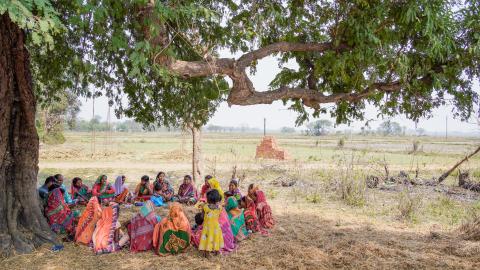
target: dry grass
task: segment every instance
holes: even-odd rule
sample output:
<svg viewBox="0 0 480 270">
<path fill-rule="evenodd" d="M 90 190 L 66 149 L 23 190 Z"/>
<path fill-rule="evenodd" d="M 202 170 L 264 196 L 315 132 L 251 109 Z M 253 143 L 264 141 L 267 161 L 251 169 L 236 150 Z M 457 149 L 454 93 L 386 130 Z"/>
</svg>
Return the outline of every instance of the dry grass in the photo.
<svg viewBox="0 0 480 270">
<path fill-rule="evenodd" d="M 413 204 L 413 200 L 406 200 L 404 215 L 414 212 L 415 222 L 399 220 L 399 199 L 404 189 L 401 185 L 386 188 L 366 189 L 364 180 L 368 174 L 383 178 L 383 163 L 388 164 L 391 177 L 403 169 L 412 176 L 418 168 L 423 179 L 436 176 L 476 144 L 475 140 L 454 138 L 445 143 L 435 138 L 422 138 L 422 151 L 409 155 L 412 148 L 412 138 L 351 137 L 343 148 L 336 147 L 340 137 L 311 138 L 300 136 L 278 136 L 279 145 L 290 152 L 293 160 L 282 162 L 253 160 L 255 145 L 261 140 L 258 135 L 206 134 L 204 138 L 205 168 L 210 174 L 213 170 L 226 188 L 233 164 L 247 177 L 239 186 L 243 192 L 251 182 L 258 183 L 268 196 L 277 225 L 269 237 L 257 235 L 241 243 L 236 251 L 228 255 L 205 259 L 193 248 L 178 256 L 159 257 L 152 252 L 132 254 L 125 250 L 112 254 L 96 256 L 88 247 L 67 243 L 63 251 L 54 254 L 47 245 L 42 247 L 32 254 L 15 256 L 0 261 L 0 269 L 234 269 L 294 269 L 480 269 L 479 219 L 467 223 L 464 218 L 480 212 L 479 196 L 475 193 L 446 185 L 437 187 L 411 186 L 413 197 L 421 197 L 423 204 Z M 127 174 L 127 183 L 132 187 L 142 174 L 153 176 L 160 170 L 166 171 L 176 188 L 181 182 L 182 175 L 191 170 L 189 159 L 190 142 L 174 134 L 122 134 L 113 137 L 113 145 L 97 145 L 97 154 L 91 157 L 89 134 L 67 134 L 67 145 L 41 147 L 40 179 L 60 171 L 68 178 L 83 176 L 87 185 L 100 174 L 105 172 L 112 179 L 119 174 Z M 121 209 L 121 223 L 135 215 L 137 208 Z M 480 156 L 465 165 L 475 173 L 480 171 Z M 192 223 L 195 210 L 191 207 L 184 209 Z M 296 181 L 292 187 L 281 187 L 282 182 Z M 164 218 L 167 208 L 160 208 L 156 211 Z M 455 182 L 452 176 L 446 183 L 450 185 Z"/>
<path fill-rule="evenodd" d="M 459 229 L 459 233 L 462 238 L 466 240 L 476 241 L 480 241 L 480 216 L 474 216 L 468 221 L 461 225 Z"/>
</svg>

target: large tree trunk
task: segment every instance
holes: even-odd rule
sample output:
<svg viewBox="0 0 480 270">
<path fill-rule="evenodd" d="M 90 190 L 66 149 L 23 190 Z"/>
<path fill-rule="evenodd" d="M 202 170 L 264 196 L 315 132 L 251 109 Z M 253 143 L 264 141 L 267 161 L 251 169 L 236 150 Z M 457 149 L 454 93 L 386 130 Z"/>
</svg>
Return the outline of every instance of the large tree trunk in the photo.
<svg viewBox="0 0 480 270">
<path fill-rule="evenodd" d="M 14 23 L 10 19 L 7 14 L 0 15 L 0 254 L 9 256 L 15 252 L 22 253 L 31 252 L 37 246 L 48 241 L 54 242 L 55 238 L 50 229 L 41 210 L 36 189 L 38 166 L 39 141 L 35 126 L 35 113 L 36 109 L 29 64 L 29 54 L 25 46 L 25 33 Z"/>
<path fill-rule="evenodd" d="M 201 132 L 201 128 L 192 127 L 191 129 L 192 135 L 193 144 L 192 163 L 192 168 L 193 178 L 194 182 L 198 183 L 202 180 L 203 170 L 203 166 L 201 148 L 202 143 Z"/>
</svg>

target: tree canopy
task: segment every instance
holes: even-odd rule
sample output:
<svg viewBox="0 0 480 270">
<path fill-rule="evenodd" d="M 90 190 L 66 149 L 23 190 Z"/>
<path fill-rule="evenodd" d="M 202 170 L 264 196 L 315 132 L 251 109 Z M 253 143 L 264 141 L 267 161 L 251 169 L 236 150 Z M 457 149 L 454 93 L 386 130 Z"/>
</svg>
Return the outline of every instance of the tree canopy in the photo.
<svg viewBox="0 0 480 270">
<path fill-rule="evenodd" d="M 480 44 L 480 0 L 455 1 L 435 0 L 377 1 L 373 0 L 337 1 L 280 0 L 260 1 L 200 1 L 171 1 L 137 0 L 122 1 L 110 0 L 20 0 L 0 4 L 0 13 L 8 12 L 14 21 L 29 32 L 33 74 L 39 99 L 55 98 L 57 92 L 67 88 L 86 96 L 106 94 L 116 106 L 116 114 L 123 114 L 145 124 L 175 125 L 186 120 L 199 125 L 206 123 L 220 101 L 226 100 L 231 105 L 269 104 L 279 99 L 299 113 L 297 124 L 304 122 L 310 115 L 318 116 L 322 113 L 330 113 L 339 124 L 363 119 L 365 106 L 369 103 L 377 107 L 381 116 L 401 114 L 412 120 L 430 116 L 434 108 L 448 103 L 454 106 L 454 115 L 462 119 L 468 119 L 474 111 L 474 105 L 479 103 L 478 94 L 472 89 L 472 82 L 479 76 Z M 249 73 L 255 73 L 258 61 L 268 56 L 276 56 L 281 70 L 270 84 L 270 89 L 256 89 L 249 77 Z M 218 57 L 221 50 L 242 54 L 236 59 Z M 292 61 L 298 65 L 297 69 L 289 68 L 287 63 Z M 128 104 L 121 103 L 124 96 L 128 97 Z M 328 107 L 320 105 L 326 103 L 334 104 Z"/>
</svg>

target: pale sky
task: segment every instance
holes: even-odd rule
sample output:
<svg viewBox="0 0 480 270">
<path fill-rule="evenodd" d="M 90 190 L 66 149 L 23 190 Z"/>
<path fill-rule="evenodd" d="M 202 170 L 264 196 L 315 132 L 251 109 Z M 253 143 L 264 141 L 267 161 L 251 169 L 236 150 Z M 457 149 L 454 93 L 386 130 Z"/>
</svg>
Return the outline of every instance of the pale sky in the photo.
<svg viewBox="0 0 480 270">
<path fill-rule="evenodd" d="M 227 126 L 234 126 L 247 125 L 251 127 L 263 128 L 263 119 L 267 118 L 267 130 L 279 129 L 283 127 L 295 127 L 296 113 L 287 109 L 280 100 L 270 105 L 235 106 L 229 107 L 226 102 L 221 104 L 217 111 L 208 124 Z M 422 128 L 429 132 L 444 134 L 445 128 L 446 116 L 448 119 L 448 128 L 449 132 L 473 133 L 480 136 L 480 126 L 472 119 L 469 124 L 452 118 L 452 107 L 448 106 L 444 106 L 435 110 L 433 118 L 427 119 L 422 119 L 417 125 L 418 128 Z M 268 57 L 258 62 L 256 74 L 250 77 L 257 91 L 268 90 L 268 84 L 272 80 L 279 70 L 276 59 L 272 57 Z M 107 119 L 108 104 L 106 97 L 100 97 L 95 100 L 95 114 L 100 115 L 104 121 Z M 377 113 L 377 109 L 372 106 L 367 106 L 365 119 L 376 119 L 369 123 L 373 130 L 384 120 L 376 117 Z M 92 119 L 92 99 L 87 100 L 82 98 L 82 105 L 79 117 L 85 119 Z M 403 115 L 399 115 L 390 119 L 411 130 L 415 129 L 415 124 L 413 121 L 406 119 Z M 350 129 L 358 130 L 366 123 L 357 121 L 350 126 L 342 125 L 336 127 L 341 130 Z M 478 82 L 475 82 L 475 90 L 480 93 L 480 88 Z M 226 57 L 232 57 L 232 55 L 224 51 L 221 56 Z M 329 119 L 333 121 L 328 115 L 322 115 L 319 119 Z M 111 114 L 112 121 L 119 121 L 115 118 L 113 110 Z M 288 66 L 295 69 L 295 64 L 292 64 Z"/>
</svg>

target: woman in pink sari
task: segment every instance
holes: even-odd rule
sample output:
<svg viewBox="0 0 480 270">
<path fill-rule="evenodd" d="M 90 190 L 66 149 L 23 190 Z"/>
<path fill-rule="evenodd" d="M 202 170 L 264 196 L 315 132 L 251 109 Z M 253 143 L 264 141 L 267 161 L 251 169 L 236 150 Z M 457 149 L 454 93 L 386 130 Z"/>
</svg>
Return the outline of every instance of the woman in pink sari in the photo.
<svg viewBox="0 0 480 270">
<path fill-rule="evenodd" d="M 178 202 L 189 205 L 194 205 L 197 201 L 197 191 L 193 184 L 192 183 L 192 179 L 190 175 L 185 175 L 184 178 L 184 182 L 180 185 L 177 196 L 176 197 Z"/>
<path fill-rule="evenodd" d="M 272 211 L 266 200 L 266 198 L 263 191 L 259 190 L 258 189 L 255 193 L 255 198 L 256 210 L 259 222 L 261 227 L 265 229 L 271 229 L 273 228 L 275 223 L 273 218 Z"/>
<path fill-rule="evenodd" d="M 219 221 L 223 236 L 224 240 L 224 244 L 223 248 L 219 251 L 223 254 L 226 254 L 236 249 L 235 239 L 232 232 L 229 219 L 228 220 L 228 215 L 224 208 L 222 208 L 222 210 L 220 214 Z"/>
</svg>

